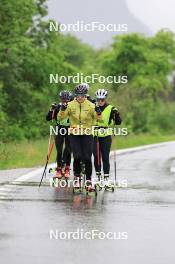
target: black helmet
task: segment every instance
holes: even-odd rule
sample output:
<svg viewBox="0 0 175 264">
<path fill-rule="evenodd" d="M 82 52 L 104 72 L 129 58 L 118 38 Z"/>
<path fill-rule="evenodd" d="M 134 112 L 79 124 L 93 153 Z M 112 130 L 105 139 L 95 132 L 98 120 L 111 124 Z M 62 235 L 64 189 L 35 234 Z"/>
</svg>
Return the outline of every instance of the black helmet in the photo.
<svg viewBox="0 0 175 264">
<path fill-rule="evenodd" d="M 60 99 L 63 100 L 70 101 L 70 92 L 65 90 L 64 90 L 60 92 L 59 95 Z"/>
<path fill-rule="evenodd" d="M 85 83 L 81 84 L 80 84 L 75 87 L 75 95 L 86 95 L 88 91 L 88 89 L 87 84 L 83 84 Z"/>
</svg>

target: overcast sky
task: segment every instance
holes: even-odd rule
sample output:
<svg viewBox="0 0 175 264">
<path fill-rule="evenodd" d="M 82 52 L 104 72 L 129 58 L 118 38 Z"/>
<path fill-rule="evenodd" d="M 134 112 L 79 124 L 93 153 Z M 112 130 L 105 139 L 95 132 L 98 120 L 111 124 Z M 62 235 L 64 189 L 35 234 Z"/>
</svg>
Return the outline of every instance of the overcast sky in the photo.
<svg viewBox="0 0 175 264">
<path fill-rule="evenodd" d="M 156 32 L 161 28 L 169 28 L 173 31 L 175 32 L 175 0 L 126 0 L 128 7 L 133 14 L 147 25 L 152 31 Z"/>
<path fill-rule="evenodd" d="M 49 13 L 49 17 L 59 22 L 67 24 L 70 23 L 76 23 L 78 20 L 87 23 L 94 21 L 106 24 L 110 23 L 121 24 L 128 24 L 128 32 L 141 32 L 150 35 L 154 33 L 160 29 L 167 27 L 175 31 L 175 24 L 174 13 L 175 7 L 175 0 L 168 0 L 164 1 L 158 0 L 103 0 L 85 0 L 87 1 L 79 0 L 66 0 L 62 1 L 56 0 L 48 0 Z M 107 45 L 111 42 L 112 36 L 117 33 L 107 32 L 97 32 L 78 32 L 74 33 L 85 42 L 86 42 L 96 47 L 101 47 Z"/>
</svg>

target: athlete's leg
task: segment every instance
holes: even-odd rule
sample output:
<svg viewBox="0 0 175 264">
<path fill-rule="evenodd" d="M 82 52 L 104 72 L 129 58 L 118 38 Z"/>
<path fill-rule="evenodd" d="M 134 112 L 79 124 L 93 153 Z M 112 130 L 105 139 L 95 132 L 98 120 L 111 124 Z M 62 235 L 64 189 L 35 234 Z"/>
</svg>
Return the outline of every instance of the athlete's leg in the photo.
<svg viewBox="0 0 175 264">
<path fill-rule="evenodd" d="M 109 175 L 110 169 L 110 164 L 109 159 L 110 151 L 112 142 L 112 138 L 111 136 L 107 136 L 105 137 L 101 137 L 100 140 L 100 144 L 101 152 L 102 156 L 103 166 L 104 175 Z"/>
<path fill-rule="evenodd" d="M 69 135 L 65 135 L 65 145 L 63 157 L 64 161 L 66 165 L 66 166 L 70 166 L 71 160 L 71 150 L 70 137 Z"/>
<path fill-rule="evenodd" d="M 101 159 L 100 146 L 99 141 L 97 137 L 94 137 L 93 147 L 94 163 L 95 170 L 97 174 L 99 173 L 100 175 L 101 171 Z"/>
<path fill-rule="evenodd" d="M 93 149 L 93 136 L 89 135 L 82 135 L 84 136 L 80 136 L 82 137 L 82 142 L 81 140 L 82 146 L 82 151 L 83 149 L 82 157 L 83 162 L 84 160 L 85 166 L 86 180 L 91 180 L 92 172 L 92 160 L 91 160 Z"/>
<path fill-rule="evenodd" d="M 59 134 L 58 135 L 57 134 L 55 138 L 55 142 L 57 153 L 57 159 L 56 157 L 57 161 L 57 168 L 62 167 L 62 155 L 64 140 L 64 136 L 63 136 Z"/>
<path fill-rule="evenodd" d="M 79 176 L 81 172 L 81 163 L 80 165 L 82 156 L 81 141 L 81 136 L 75 135 L 70 135 L 70 140 L 71 148 L 73 153 L 74 161 L 73 168 L 74 166 L 74 172 L 75 176 Z"/>
</svg>

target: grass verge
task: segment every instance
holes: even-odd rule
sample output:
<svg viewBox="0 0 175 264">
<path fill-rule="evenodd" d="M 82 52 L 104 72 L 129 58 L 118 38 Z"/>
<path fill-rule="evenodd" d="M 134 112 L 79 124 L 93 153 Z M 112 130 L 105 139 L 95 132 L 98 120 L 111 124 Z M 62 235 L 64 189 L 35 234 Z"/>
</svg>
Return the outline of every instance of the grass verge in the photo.
<svg viewBox="0 0 175 264">
<path fill-rule="evenodd" d="M 45 164 L 47 152 L 47 139 L 42 139 L 35 141 L 26 141 L 18 143 L 13 143 L 13 142 L 5 144 L 0 143 L 0 169 L 7 169 L 28 167 L 32 167 L 41 165 Z M 133 147 L 150 144 L 158 143 L 167 141 L 171 141 L 175 140 L 175 135 L 155 135 L 142 134 L 138 135 L 132 135 L 116 137 L 116 141 L 113 141 L 112 149 L 116 148 L 121 149 Z M 55 148 L 54 148 L 51 159 L 51 163 L 55 161 L 56 153 Z"/>
</svg>

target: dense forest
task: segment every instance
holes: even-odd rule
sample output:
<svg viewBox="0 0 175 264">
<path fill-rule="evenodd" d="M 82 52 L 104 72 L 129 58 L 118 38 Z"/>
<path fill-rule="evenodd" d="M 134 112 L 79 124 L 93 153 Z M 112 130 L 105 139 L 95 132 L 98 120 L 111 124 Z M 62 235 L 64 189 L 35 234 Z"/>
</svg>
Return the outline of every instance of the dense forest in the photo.
<svg viewBox="0 0 175 264">
<path fill-rule="evenodd" d="M 119 76 L 123 75 L 128 77 L 128 84 L 102 84 L 96 83 L 91 85 L 90 92 L 92 96 L 97 88 L 103 87 L 109 89 L 109 101 L 119 108 L 124 121 L 123 126 L 127 126 L 130 132 L 135 133 L 172 133 L 175 128 L 174 115 L 175 117 L 175 92 L 173 84 L 173 77 L 175 62 L 175 36 L 171 31 L 165 30 L 158 32 L 155 36 L 149 37 L 135 33 L 120 35 L 115 36 L 110 47 L 98 50 L 82 42 L 74 36 L 62 34 L 61 32 L 53 32 L 49 31 L 49 22 L 44 18 L 47 14 L 47 1 L 43 0 L 16 0 L 15 5 L 13 0 L 1 0 L 0 19 L 0 90 L 1 94 L 0 99 L 0 140 L 4 142 L 9 141 L 19 141 L 25 139 L 36 139 L 44 137 L 48 134 L 48 125 L 45 120 L 45 115 L 51 103 L 59 100 L 58 94 L 61 89 L 66 89 L 73 90 L 74 84 L 49 83 L 49 78 L 50 74 L 69 75 L 74 75 L 78 73 L 83 73 L 84 75 L 96 73 L 106 76 L 112 75 Z"/>
</svg>

